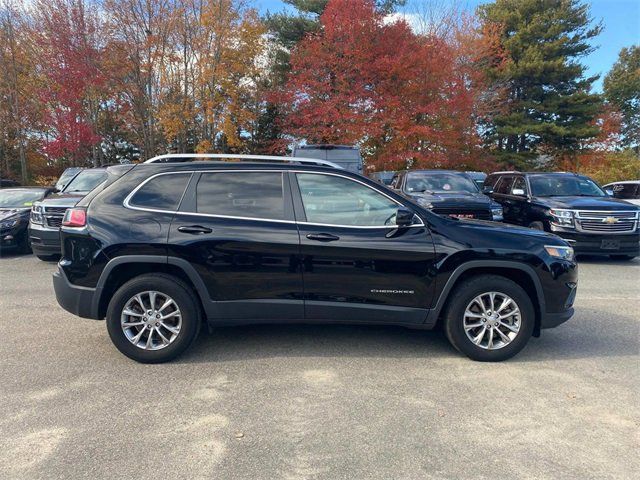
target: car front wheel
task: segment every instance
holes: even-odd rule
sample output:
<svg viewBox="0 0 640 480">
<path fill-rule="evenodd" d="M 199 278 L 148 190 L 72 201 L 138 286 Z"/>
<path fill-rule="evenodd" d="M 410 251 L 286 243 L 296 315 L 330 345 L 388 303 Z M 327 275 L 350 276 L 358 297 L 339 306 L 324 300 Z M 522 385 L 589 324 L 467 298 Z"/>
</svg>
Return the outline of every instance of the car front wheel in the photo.
<svg viewBox="0 0 640 480">
<path fill-rule="evenodd" d="M 501 361 L 513 357 L 525 347 L 532 335 L 535 322 L 535 314 L 530 297 L 518 284 L 504 277 L 493 275 L 479 275 L 464 281 L 455 290 L 450 298 L 444 320 L 446 335 L 453 346 L 473 360 L 482 361 Z"/>
<path fill-rule="evenodd" d="M 193 342 L 197 336 L 200 328 L 201 318 L 197 300 L 192 290 L 178 278 L 164 274 L 137 276 L 119 288 L 109 303 L 106 320 L 108 332 L 113 343 L 121 353 L 141 363 L 159 363 L 172 360 L 185 351 Z"/>
</svg>

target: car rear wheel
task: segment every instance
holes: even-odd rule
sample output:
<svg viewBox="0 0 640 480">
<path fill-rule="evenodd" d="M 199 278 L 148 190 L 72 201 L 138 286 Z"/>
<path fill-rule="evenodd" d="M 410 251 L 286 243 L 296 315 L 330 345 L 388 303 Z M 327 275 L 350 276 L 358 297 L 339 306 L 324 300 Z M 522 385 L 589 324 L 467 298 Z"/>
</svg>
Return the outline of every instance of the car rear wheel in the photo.
<svg viewBox="0 0 640 480">
<path fill-rule="evenodd" d="M 58 260 L 57 259 L 60 257 L 57 255 L 36 255 L 37 258 L 42 261 L 48 261 L 46 262 Z"/>
<path fill-rule="evenodd" d="M 479 275 L 466 280 L 457 287 L 450 298 L 444 320 L 445 332 L 453 346 L 473 360 L 482 361 L 501 361 L 513 357 L 525 347 L 532 335 L 535 321 L 533 305 L 527 293 L 516 283 L 504 277 L 493 275 Z"/>
<path fill-rule="evenodd" d="M 631 260 L 637 257 L 634 255 L 611 255 L 610 257 L 611 259 L 620 260 Z"/>
<path fill-rule="evenodd" d="M 109 304 L 107 312 L 107 327 L 111 340 L 119 351 L 130 358 L 142 363 L 159 363 L 172 360 L 189 348 L 197 336 L 201 325 L 201 316 L 197 300 L 192 290 L 178 278 L 164 274 L 145 274 L 130 280 L 117 290 Z"/>
</svg>

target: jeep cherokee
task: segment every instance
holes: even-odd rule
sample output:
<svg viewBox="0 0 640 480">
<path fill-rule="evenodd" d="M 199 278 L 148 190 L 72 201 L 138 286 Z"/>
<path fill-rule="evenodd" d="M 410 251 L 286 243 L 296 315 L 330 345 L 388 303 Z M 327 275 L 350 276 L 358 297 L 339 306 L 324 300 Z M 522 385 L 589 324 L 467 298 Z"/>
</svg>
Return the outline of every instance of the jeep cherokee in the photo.
<svg viewBox="0 0 640 480">
<path fill-rule="evenodd" d="M 58 303 L 81 318 L 105 319 L 109 336 L 119 351 L 137 361 L 151 363 L 169 361 L 191 346 L 203 323 L 209 327 L 234 324 L 298 322 L 389 324 L 426 329 L 441 325 L 453 346 L 474 360 L 497 361 L 512 357 L 543 329 L 556 326 L 572 317 L 578 272 L 571 247 L 562 239 L 549 233 L 477 220 L 463 220 L 440 216 L 371 179 L 337 168 L 326 161 L 279 157 L 204 155 L 159 156 L 143 164 L 108 169 L 108 179 L 66 213 L 62 225 L 62 257 L 53 278 Z M 232 161 L 186 161 L 194 157 Z"/>
</svg>

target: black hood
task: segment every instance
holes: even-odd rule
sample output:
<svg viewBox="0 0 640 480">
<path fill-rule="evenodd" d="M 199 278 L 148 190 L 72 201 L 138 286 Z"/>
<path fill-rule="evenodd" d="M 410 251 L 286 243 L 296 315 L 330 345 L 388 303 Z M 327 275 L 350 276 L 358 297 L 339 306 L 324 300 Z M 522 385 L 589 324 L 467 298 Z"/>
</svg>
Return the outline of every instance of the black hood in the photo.
<svg viewBox="0 0 640 480">
<path fill-rule="evenodd" d="M 638 207 L 623 200 L 610 197 L 565 196 L 558 196 L 556 197 L 533 197 L 532 202 L 536 204 L 552 208 L 565 209 L 588 210 L 600 210 L 604 211 L 623 210 L 638 211 Z"/>
<path fill-rule="evenodd" d="M 489 197 L 481 193 L 455 192 L 448 193 L 444 192 L 432 193 L 426 192 L 416 193 L 409 194 L 415 201 L 419 201 L 431 203 L 433 207 L 462 208 L 489 208 L 493 202 Z"/>
<path fill-rule="evenodd" d="M 27 217 L 31 214 L 30 213 L 31 207 L 21 207 L 17 208 L 0 208 L 0 221 L 14 217 L 20 217 L 18 216 Z"/>
<path fill-rule="evenodd" d="M 69 194 L 60 193 L 48 196 L 48 197 L 39 203 L 45 206 L 51 206 L 72 207 L 76 205 L 85 195 L 84 191 L 83 193 L 74 194 L 68 193 Z"/>
</svg>

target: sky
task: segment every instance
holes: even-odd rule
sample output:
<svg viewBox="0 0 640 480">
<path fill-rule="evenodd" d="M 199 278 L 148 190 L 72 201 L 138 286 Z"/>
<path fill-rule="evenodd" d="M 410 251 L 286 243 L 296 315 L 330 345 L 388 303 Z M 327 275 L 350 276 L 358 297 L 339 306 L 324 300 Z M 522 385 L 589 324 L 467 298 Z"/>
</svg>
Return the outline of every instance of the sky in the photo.
<svg viewBox="0 0 640 480">
<path fill-rule="evenodd" d="M 588 2 L 591 6 L 591 15 L 595 23 L 601 21 L 604 28 L 603 32 L 591 42 L 596 50 L 582 60 L 587 67 L 587 75 L 601 74 L 600 78 L 594 85 L 595 91 L 601 91 L 603 78 L 617 59 L 619 51 L 624 47 L 628 47 L 635 44 L 640 44 L 640 0 L 593 0 Z M 272 12 L 279 12 L 289 7 L 281 0 L 252 0 L 261 13 Z M 488 3 L 484 0 L 452 0 L 450 1 L 472 12 L 479 4 Z M 436 4 L 444 4 L 448 0 L 436 0 Z M 421 0 L 410 0 L 415 2 Z"/>
</svg>

